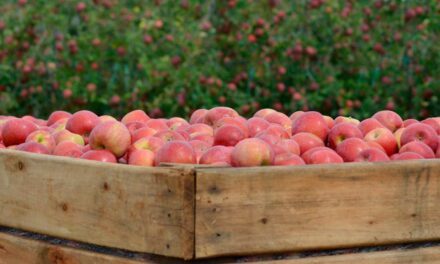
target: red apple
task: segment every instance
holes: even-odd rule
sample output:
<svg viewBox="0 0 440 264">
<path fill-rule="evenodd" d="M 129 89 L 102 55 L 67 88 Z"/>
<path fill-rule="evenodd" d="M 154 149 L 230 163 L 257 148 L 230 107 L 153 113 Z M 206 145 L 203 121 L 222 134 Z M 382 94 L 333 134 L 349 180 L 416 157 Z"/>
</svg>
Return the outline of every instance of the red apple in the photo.
<svg viewBox="0 0 440 264">
<path fill-rule="evenodd" d="M 165 142 L 174 141 L 178 140 L 179 141 L 185 141 L 185 138 L 179 133 L 175 131 L 167 130 L 162 130 L 164 131 L 160 131 L 153 135 L 156 137 L 160 138 Z"/>
<path fill-rule="evenodd" d="M 248 120 L 247 119 L 247 123 L 249 134 L 250 137 L 254 137 L 256 135 L 260 132 L 263 131 L 269 127 L 270 123 L 264 119 L 259 117 L 253 117 Z"/>
<path fill-rule="evenodd" d="M 435 158 L 435 155 L 432 149 L 427 145 L 421 141 L 412 141 L 402 146 L 399 152 L 400 153 L 410 152 L 414 152 L 419 154 L 425 158 L 427 159 L 431 159 Z"/>
<path fill-rule="evenodd" d="M 409 126 L 404 129 L 401 135 L 401 142 L 402 146 L 412 141 L 420 141 L 426 144 L 434 151 L 437 149 L 438 141 L 438 137 L 435 131 L 431 126 L 421 123 L 417 123 Z"/>
<path fill-rule="evenodd" d="M 98 116 L 92 112 L 86 110 L 82 110 L 73 114 L 68 120 L 66 124 L 66 129 L 76 134 L 87 137 L 95 126 L 97 126 L 100 122 L 100 120 Z"/>
<path fill-rule="evenodd" d="M 231 165 L 231 155 L 233 148 L 234 147 L 227 147 L 219 145 L 211 147 L 204 152 L 201 156 L 199 162 L 199 164 L 211 165 L 215 164 L 224 163 L 230 165 Z"/>
<path fill-rule="evenodd" d="M 138 122 L 134 121 L 136 122 L 131 122 L 126 124 L 125 126 L 126 126 L 130 133 L 131 134 L 133 135 L 134 132 L 140 129 L 145 128 L 147 127 L 145 123 Z M 157 132 L 155 129 L 153 130 Z"/>
<path fill-rule="evenodd" d="M 52 152 L 56 145 L 56 142 L 54 138 L 51 134 L 50 132 L 43 130 L 36 130 L 27 136 L 26 141 L 26 142 L 30 142 L 32 141 L 43 145 L 47 148 L 49 152 Z"/>
<path fill-rule="evenodd" d="M 280 125 L 276 124 L 270 124 L 265 130 L 258 133 L 255 137 L 260 137 L 264 135 L 268 135 L 276 137 L 280 139 L 289 139 L 290 137 L 289 133 Z"/>
<path fill-rule="evenodd" d="M 14 118 L 7 121 L 3 126 L 1 135 L 2 133 L 3 144 L 7 147 L 13 145 L 18 145 L 25 142 L 27 136 L 39 128 L 33 123 L 29 121 L 22 119 Z"/>
<path fill-rule="evenodd" d="M 297 111 L 293 113 L 288 117 L 291 119 L 292 123 L 300 116 L 306 112 L 303 111 Z"/>
<path fill-rule="evenodd" d="M 376 162 L 389 161 L 390 159 L 384 152 L 378 149 L 374 148 L 368 148 L 358 153 L 358 154 L 354 160 L 356 162 Z M 387 131 L 389 131 L 388 128 Z"/>
<path fill-rule="evenodd" d="M 377 119 L 371 118 L 367 118 L 359 123 L 358 127 L 364 136 L 369 132 L 374 129 L 379 128 L 385 128 L 385 126 L 380 123 Z"/>
<path fill-rule="evenodd" d="M 239 115 L 234 109 L 227 107 L 214 107 L 207 112 L 204 119 L 204 123 L 210 125 L 210 126 L 214 125 L 217 121 L 225 117 L 238 117 Z"/>
<path fill-rule="evenodd" d="M 377 119 L 380 123 L 393 132 L 397 130 L 399 128 L 403 126 L 403 122 L 401 117 L 396 113 L 392 111 L 388 110 L 384 110 L 378 112 L 373 115 L 373 118 Z"/>
<path fill-rule="evenodd" d="M 197 163 L 196 154 L 193 148 L 188 142 L 184 141 L 171 141 L 164 144 L 157 152 L 155 158 L 155 165 L 157 166 L 163 163 L 178 163 L 195 164 Z"/>
<path fill-rule="evenodd" d="M 357 126 L 352 123 L 348 122 L 344 122 L 337 124 L 331 129 L 330 130 L 328 136 L 328 143 L 330 148 L 335 149 L 337 145 L 346 139 L 355 137 L 356 138 L 362 138 L 362 133 L 358 128 Z"/>
<path fill-rule="evenodd" d="M 336 152 L 342 157 L 345 162 L 350 162 L 354 161 L 358 154 L 360 152 L 365 149 L 370 148 L 370 146 L 365 142 L 361 139 L 357 138 L 350 138 L 345 140 L 338 145 L 336 149 Z"/>
<path fill-rule="evenodd" d="M 230 117 L 224 117 L 216 122 L 215 126 L 214 124 L 213 127 L 214 131 L 219 128 L 225 125 L 233 125 L 238 126 L 244 133 L 246 138 L 247 136 L 248 138 L 249 132 L 248 127 L 247 127 L 245 118 L 243 121 L 241 117 L 234 117 L 236 118 Z"/>
<path fill-rule="evenodd" d="M 139 149 L 132 152 L 131 152 L 127 163 L 130 165 L 145 166 L 154 166 L 154 161 L 155 155 L 152 151 L 145 149 Z"/>
<path fill-rule="evenodd" d="M 287 152 L 275 156 L 273 165 L 278 166 L 290 166 L 301 165 L 305 165 L 305 163 L 300 156 L 297 155 L 292 153 Z"/>
<path fill-rule="evenodd" d="M 67 119 L 71 117 L 73 115 L 65 111 L 54 111 L 49 117 L 47 121 L 47 126 L 50 126 L 54 124 L 58 121 L 63 119 Z"/>
<path fill-rule="evenodd" d="M 282 113 L 278 112 L 273 112 L 268 114 L 263 118 L 270 123 L 275 124 L 281 125 L 287 132 L 290 136 L 291 134 L 292 126 L 292 122 L 290 118 L 286 115 Z"/>
<path fill-rule="evenodd" d="M 206 109 L 199 109 L 195 111 L 194 111 L 191 115 L 189 123 L 191 124 L 202 123 L 203 123 L 206 113 L 207 115 L 208 110 Z"/>
<path fill-rule="evenodd" d="M 298 155 L 300 155 L 300 149 L 299 145 L 295 140 L 291 139 L 282 139 L 278 141 L 277 141 L 274 146 L 272 146 L 275 155 L 277 155 L 288 152 L 291 153 Z"/>
<path fill-rule="evenodd" d="M 428 118 L 420 122 L 422 123 L 431 126 L 437 134 L 438 135 L 440 135 L 440 118 Z"/>
<path fill-rule="evenodd" d="M 207 134 L 212 136 L 214 135 L 214 131 L 213 128 L 205 124 L 198 123 L 196 124 L 190 125 L 189 127 L 184 130 L 184 131 L 188 133 L 191 139 L 198 135 Z"/>
<path fill-rule="evenodd" d="M 173 118 L 168 119 L 166 123 L 170 130 L 177 130 L 177 128 L 185 128 L 189 126 L 189 124 L 185 119 L 178 117 L 173 117 Z"/>
<path fill-rule="evenodd" d="M 50 154 L 49 150 L 43 145 L 33 141 L 31 141 L 17 145 L 16 150 L 24 151 L 29 152 L 41 154 Z"/>
<path fill-rule="evenodd" d="M 384 148 L 378 143 L 373 141 L 368 141 L 370 142 L 366 142 L 371 148 L 375 148 L 385 153 L 386 153 Z"/>
<path fill-rule="evenodd" d="M 107 122 L 101 123 L 94 128 L 91 133 L 89 140 L 91 148 L 95 150 L 100 150 L 104 149 L 109 151 L 114 154 L 117 158 L 122 157 L 128 149 L 131 143 L 131 136 L 129 131 L 123 123 L 116 121 L 109 121 Z"/>
<path fill-rule="evenodd" d="M 246 135 L 244 131 L 239 127 L 235 125 L 224 125 L 216 130 L 215 132 L 214 139 L 214 145 L 235 146 L 237 143 L 246 138 Z"/>
<path fill-rule="evenodd" d="M 232 165 L 236 167 L 245 167 L 265 165 L 272 165 L 274 160 L 274 154 L 269 144 L 262 140 L 257 138 L 249 138 L 241 141 L 237 144 L 233 150 L 231 155 Z"/>
<path fill-rule="evenodd" d="M 146 123 L 150 118 L 143 110 L 135 110 L 128 113 L 122 118 L 121 122 L 126 125 L 129 123 L 134 122 Z"/>
<path fill-rule="evenodd" d="M 304 113 L 298 117 L 294 122 L 293 120 L 292 129 L 292 134 L 296 134 L 302 132 L 306 132 L 314 134 L 319 137 L 322 141 L 326 140 L 329 129 L 328 129 L 326 121 L 320 113 L 312 111 Z"/>
<path fill-rule="evenodd" d="M 392 160 L 416 160 L 423 159 L 425 158 L 421 155 L 417 153 L 413 152 L 405 152 L 401 153 L 393 155 Z"/>
<path fill-rule="evenodd" d="M 386 128 L 377 128 L 372 130 L 365 135 L 364 140 L 367 142 L 371 142 L 369 141 L 375 142 L 381 145 L 385 151 L 388 156 L 389 156 L 397 152 L 398 148 L 397 140 L 392 132 Z"/>
<path fill-rule="evenodd" d="M 302 132 L 296 134 L 292 136 L 292 139 L 296 141 L 298 144 L 300 148 L 300 153 L 302 154 L 306 152 L 308 150 L 317 147 L 324 147 L 324 143 L 320 138 L 313 134 L 304 132 Z"/>
<path fill-rule="evenodd" d="M 212 146 L 203 141 L 197 140 L 193 140 L 189 141 L 190 144 L 193 148 L 196 154 L 197 162 L 198 163 L 203 153 L 211 147 Z"/>
<path fill-rule="evenodd" d="M 132 142 L 136 142 L 138 140 L 142 138 L 149 137 L 150 137 L 154 136 L 157 132 L 157 131 L 151 128 L 147 127 L 142 127 L 142 128 L 135 130 L 132 134 Z"/>
<path fill-rule="evenodd" d="M 79 158 L 83 153 L 83 146 L 77 144 L 71 141 L 64 141 L 56 145 L 56 146 L 53 151 L 53 155 L 60 156 L 64 156 L 68 157 Z"/>
<path fill-rule="evenodd" d="M 319 147 L 308 150 L 303 156 L 302 155 L 304 161 L 308 164 L 319 164 L 338 163 L 342 163 L 344 162 L 342 158 L 333 150 L 329 148 L 323 147 Z"/>
<path fill-rule="evenodd" d="M 82 159 L 91 160 L 103 162 L 113 163 L 117 163 L 117 160 L 113 153 L 108 150 L 102 149 L 100 150 L 90 150 L 86 152 L 79 157 Z"/>
</svg>

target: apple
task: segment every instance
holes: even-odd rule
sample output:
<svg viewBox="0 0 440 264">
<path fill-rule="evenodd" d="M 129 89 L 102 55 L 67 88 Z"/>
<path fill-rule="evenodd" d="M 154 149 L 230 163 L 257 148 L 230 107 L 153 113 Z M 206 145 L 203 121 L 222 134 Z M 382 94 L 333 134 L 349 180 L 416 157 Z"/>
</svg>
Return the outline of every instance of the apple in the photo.
<svg viewBox="0 0 440 264">
<path fill-rule="evenodd" d="M 71 132 L 65 129 L 62 130 L 57 132 L 56 132 L 53 134 L 56 144 L 59 144 L 64 141 L 70 141 L 80 145 L 85 145 L 85 143 L 83 137 L 77 134 Z"/>
<path fill-rule="evenodd" d="M 175 140 L 181 141 L 185 141 L 185 138 L 179 133 L 175 131 L 167 130 L 163 130 L 158 132 L 153 136 L 156 137 L 161 138 L 164 142 L 173 141 L 177 141 Z"/>
<path fill-rule="evenodd" d="M 431 126 L 437 134 L 438 135 L 440 135 L 440 118 L 428 118 L 420 122 L 422 123 Z"/>
<path fill-rule="evenodd" d="M 227 107 L 214 107 L 207 112 L 204 119 L 204 123 L 212 126 L 213 125 L 219 120 L 225 117 L 238 117 L 239 115 L 234 109 Z"/>
<path fill-rule="evenodd" d="M 55 132 L 60 131 L 65 129 L 68 119 L 69 118 L 63 118 L 65 119 L 61 119 L 57 121 L 53 124 L 49 127 L 53 129 L 54 129 Z"/>
<path fill-rule="evenodd" d="M 246 138 L 246 133 L 239 127 L 235 125 L 224 125 L 216 130 L 215 132 L 214 139 L 214 145 L 235 146 L 237 143 Z"/>
<path fill-rule="evenodd" d="M 357 154 L 357 155 L 354 160 L 356 162 L 378 162 L 389 161 L 390 159 L 387 155 L 387 154 L 380 150 L 375 148 L 368 148 L 364 150 L 363 150 Z M 389 131 L 388 129 L 385 130 Z"/>
<path fill-rule="evenodd" d="M 113 153 L 108 150 L 104 149 L 100 149 L 102 150 L 90 150 L 84 153 L 79 157 L 82 159 L 91 160 L 103 162 L 112 163 L 117 163 L 117 160 Z"/>
<path fill-rule="evenodd" d="M 154 166 L 154 160 L 155 156 L 154 152 L 151 151 L 146 149 L 137 149 L 130 153 L 130 155 L 127 163 L 130 165 L 145 166 Z"/>
<path fill-rule="evenodd" d="M 330 130 L 328 136 L 328 144 L 330 148 L 335 149 L 337 145 L 346 139 L 355 137 L 356 138 L 362 138 L 362 133 L 357 126 L 352 123 L 348 122 L 343 122 L 338 124 L 337 124 L 331 129 Z"/>
<path fill-rule="evenodd" d="M 412 124 L 417 123 L 419 123 L 419 121 L 415 119 L 407 119 L 403 121 L 403 126 L 401 127 L 407 127 Z"/>
<path fill-rule="evenodd" d="M 68 120 L 66 124 L 66 129 L 73 133 L 78 134 L 84 137 L 87 137 L 95 126 L 97 126 L 100 122 L 100 120 L 98 116 L 92 112 L 91 112 L 87 110 L 82 110 L 73 114 Z"/>
<path fill-rule="evenodd" d="M 211 147 L 212 146 L 203 141 L 197 140 L 193 140 L 189 141 L 190 144 L 193 148 L 196 154 L 197 162 L 198 163 L 203 153 Z"/>
<path fill-rule="evenodd" d="M 197 109 L 199 110 L 195 110 L 191 115 L 189 123 L 191 124 L 202 123 L 203 123 L 205 117 L 208 111 L 207 109 Z"/>
<path fill-rule="evenodd" d="M 162 146 L 157 152 L 155 158 L 155 165 L 157 166 L 163 163 L 176 163 L 197 164 L 197 159 L 196 154 L 192 146 L 188 142 L 184 141 L 169 141 Z"/>
<path fill-rule="evenodd" d="M 190 136 L 188 140 L 199 140 L 203 141 L 207 143 L 211 146 L 214 145 L 214 136 L 207 134 L 198 134 L 198 135 L 191 137 Z M 187 132 L 181 131 L 178 132 L 181 133 L 185 133 Z"/>
<path fill-rule="evenodd" d="M 319 137 L 322 141 L 326 140 L 329 129 L 328 128 L 327 123 L 321 114 L 317 112 L 313 111 L 308 112 L 304 113 L 298 117 L 294 122 L 293 120 L 292 129 L 292 135 L 302 132 L 306 132 L 311 133 Z"/>
<path fill-rule="evenodd" d="M 117 119 L 111 116 L 107 115 L 101 115 L 103 116 L 99 116 L 100 122 L 101 123 L 109 121 L 118 121 Z"/>
<path fill-rule="evenodd" d="M 126 125 L 129 123 L 134 122 L 146 123 L 151 118 L 142 110 L 135 110 L 128 113 L 122 118 L 121 122 Z"/>
<path fill-rule="evenodd" d="M 130 122 L 126 124 L 125 125 L 131 134 L 132 134 L 136 131 L 138 130 L 146 127 L 146 124 L 144 123 L 139 122 L 135 121 L 134 122 Z M 154 131 L 156 131 L 157 132 L 155 128 Z"/>
<path fill-rule="evenodd" d="M 254 113 L 253 117 L 265 118 L 265 116 L 269 115 L 269 114 L 277 112 L 276 110 L 268 108 L 263 108 L 265 109 L 261 109 Z"/>
<path fill-rule="evenodd" d="M 29 142 L 22 143 L 18 145 L 17 144 L 16 150 L 29 152 L 41 154 L 50 154 L 50 152 L 47 148 L 47 147 L 43 145 L 33 141 L 29 141 Z"/>
<path fill-rule="evenodd" d="M 265 118 L 264 119 L 270 123 L 275 124 L 281 125 L 287 132 L 290 136 L 292 132 L 292 122 L 290 118 L 286 115 L 282 113 L 278 112 L 272 112 L 263 117 Z"/>
<path fill-rule="evenodd" d="M 347 117 L 339 116 L 337 117 L 336 117 L 334 121 L 334 125 L 336 125 L 342 123 L 350 123 L 357 126 L 360 124 L 360 121 L 354 118 L 351 117 Z"/>
<path fill-rule="evenodd" d="M 323 146 L 319 146 L 317 147 L 313 147 L 301 154 L 301 157 L 304 161 L 307 164 L 311 163 L 311 159 L 310 159 L 312 154 L 317 151 L 325 151 L 330 150 L 335 151 L 327 147 Z"/>
<path fill-rule="evenodd" d="M 358 126 L 359 130 L 361 131 L 364 136 L 369 132 L 374 129 L 379 128 L 385 128 L 385 126 L 376 119 L 372 118 L 368 118 L 361 121 Z"/>
<path fill-rule="evenodd" d="M 157 132 L 156 130 L 148 127 L 143 127 L 139 129 L 138 129 L 131 133 L 132 137 L 132 142 L 135 142 L 140 139 L 146 137 L 150 137 L 154 136 Z"/>
<path fill-rule="evenodd" d="M 26 141 L 27 142 L 32 142 L 32 141 L 43 145 L 47 148 L 49 152 L 52 152 L 56 145 L 56 142 L 54 138 L 51 134 L 50 132 L 43 130 L 36 130 L 27 136 Z"/>
<path fill-rule="evenodd" d="M 431 159 L 435 158 L 435 155 L 433 150 L 427 145 L 421 141 L 412 141 L 402 146 L 399 152 L 400 153 L 410 152 L 414 152 L 419 154 L 425 158 L 427 159 Z"/>
<path fill-rule="evenodd" d="M 47 121 L 47 126 L 50 126 L 54 124 L 58 121 L 63 119 L 67 119 L 71 117 L 73 115 L 65 111 L 56 111 L 52 113 L 51 114 Z"/>
<path fill-rule="evenodd" d="M 138 140 L 131 145 L 129 149 L 129 153 L 130 153 L 134 150 L 139 149 L 146 149 L 151 151 L 154 153 L 155 153 L 166 143 L 161 138 L 157 137 L 150 137 L 146 138 L 142 138 Z"/>
<path fill-rule="evenodd" d="M 354 161 L 358 154 L 360 152 L 365 149 L 370 148 L 370 146 L 365 142 L 361 139 L 357 138 L 349 138 L 337 145 L 336 151 L 343 159 L 346 162 L 350 162 Z"/>
<path fill-rule="evenodd" d="M 60 156 L 79 158 L 83 153 L 83 146 L 77 144 L 71 141 L 63 141 L 56 145 L 53 151 L 53 155 Z"/>
<path fill-rule="evenodd" d="M 215 126 L 214 124 L 213 127 L 214 131 L 221 127 L 225 125 L 233 125 L 238 126 L 244 133 L 246 138 L 247 137 L 249 136 L 249 131 L 246 122 L 246 120 L 242 120 L 242 118 L 240 117 L 234 117 L 236 118 L 228 117 L 224 117 L 216 122 Z"/>
<path fill-rule="evenodd" d="M 329 148 L 325 147 L 318 147 L 310 149 L 301 156 L 304 161 L 308 164 L 318 164 L 337 163 L 343 163 L 343 159 L 333 150 Z"/>
<path fill-rule="evenodd" d="M 323 117 L 325 120 L 327 124 L 327 126 L 329 129 L 333 128 L 333 127 L 335 124 L 335 122 L 333 118 L 329 116 L 325 115 L 323 115 Z"/>
<path fill-rule="evenodd" d="M 290 166 L 301 165 L 305 165 L 305 163 L 301 157 L 295 154 L 288 152 L 287 152 L 275 156 L 273 165 L 278 166 Z"/>
<path fill-rule="evenodd" d="M 302 154 L 306 152 L 308 150 L 317 147 L 324 147 L 324 143 L 320 138 L 313 134 L 304 132 L 300 132 L 292 136 L 292 139 L 296 141 L 298 144 L 300 148 L 300 153 Z"/>
<path fill-rule="evenodd" d="M 150 119 L 145 123 L 146 125 L 146 127 L 148 127 L 157 131 L 157 132 L 161 131 L 165 131 L 170 129 L 169 128 L 165 120 L 157 119 Z"/>
<path fill-rule="evenodd" d="M 374 141 L 367 141 L 369 142 L 365 142 L 372 148 L 375 148 L 385 153 L 386 153 L 385 149 L 378 143 Z"/>
<path fill-rule="evenodd" d="M 280 139 L 288 139 L 291 137 L 287 131 L 281 125 L 275 124 L 270 124 L 265 130 L 258 133 L 255 137 L 260 137 L 263 135 L 268 135 L 276 137 Z"/>
<path fill-rule="evenodd" d="M 274 160 L 274 154 L 269 144 L 262 140 L 257 138 L 249 138 L 241 141 L 237 144 L 233 150 L 231 155 L 232 165 L 236 167 L 245 167 L 265 165 L 272 165 Z"/>
<path fill-rule="evenodd" d="M 290 120 L 291 118 L 292 123 L 300 116 L 306 112 L 303 111 L 296 111 L 290 115 L 289 118 Z"/>
<path fill-rule="evenodd" d="M 401 147 L 401 143 L 400 138 L 401 140 L 401 135 L 403 131 L 405 128 L 406 127 L 402 127 L 398 129 L 394 132 L 394 136 L 397 142 L 398 148 L 399 150 Z"/>
<path fill-rule="evenodd" d="M 434 151 L 437 149 L 438 141 L 438 137 L 434 129 L 430 126 L 426 124 L 421 123 L 417 123 L 407 126 L 403 131 L 400 138 L 402 146 L 412 141 L 420 141 L 426 144 Z"/>
<path fill-rule="evenodd" d="M 401 117 L 396 113 L 392 111 L 388 110 L 384 110 L 378 112 L 373 115 L 373 118 L 377 119 L 380 123 L 393 132 L 395 131 L 399 128 L 403 126 L 403 121 Z"/>
<path fill-rule="evenodd" d="M 396 139 L 394 135 L 391 131 L 386 128 L 377 128 L 372 130 L 365 135 L 364 140 L 367 142 L 371 142 L 369 141 L 375 142 L 381 145 L 385 151 L 388 156 L 389 156 L 397 152 L 398 148 L 398 144 Z"/>
<path fill-rule="evenodd" d="M 211 165 L 216 164 L 222 163 L 226 164 L 231 165 L 231 152 L 232 154 L 233 147 L 228 147 L 219 145 L 217 146 L 213 146 L 206 150 L 201 156 L 199 162 L 199 164 Z"/>
<path fill-rule="evenodd" d="M 166 123 L 170 130 L 177 130 L 177 128 L 181 127 L 181 128 L 190 126 L 189 125 L 189 124 L 185 119 L 178 117 L 173 117 L 166 121 Z"/>
<path fill-rule="evenodd" d="M 2 129 L 2 133 L 3 144 L 7 147 L 13 145 L 18 145 L 25 142 L 27 136 L 39 128 L 33 123 L 29 121 L 22 119 L 14 118 L 9 120 L 3 125 Z"/>
<path fill-rule="evenodd" d="M 98 125 L 91 131 L 89 139 L 89 143 L 92 149 L 96 150 L 100 150 L 104 149 L 109 151 L 118 158 L 124 155 L 128 149 L 131 143 L 131 136 L 129 131 L 123 123 L 116 121 L 109 121 L 107 122 L 101 123 Z"/>
<path fill-rule="evenodd" d="M 184 131 L 188 133 L 191 139 L 197 135 L 206 134 L 213 136 L 214 136 L 214 132 L 213 128 L 205 124 L 199 123 L 191 125 L 189 127 L 184 130 Z"/>
<path fill-rule="evenodd" d="M 249 137 L 253 137 L 255 136 L 262 131 L 263 131 L 269 127 L 270 123 L 264 119 L 259 117 L 253 117 L 249 119 L 246 121 L 249 133 Z"/>
<path fill-rule="evenodd" d="M 291 139 L 280 139 L 280 140 L 275 143 L 276 144 L 271 145 L 272 149 L 274 150 L 274 154 L 277 155 L 288 152 L 293 154 L 300 155 L 300 149 L 299 145 L 295 140 Z"/>
<path fill-rule="evenodd" d="M 425 158 L 421 155 L 417 153 L 413 152 L 404 152 L 402 153 L 398 153 L 400 154 L 393 155 L 392 160 L 416 160 L 423 159 Z"/>
</svg>

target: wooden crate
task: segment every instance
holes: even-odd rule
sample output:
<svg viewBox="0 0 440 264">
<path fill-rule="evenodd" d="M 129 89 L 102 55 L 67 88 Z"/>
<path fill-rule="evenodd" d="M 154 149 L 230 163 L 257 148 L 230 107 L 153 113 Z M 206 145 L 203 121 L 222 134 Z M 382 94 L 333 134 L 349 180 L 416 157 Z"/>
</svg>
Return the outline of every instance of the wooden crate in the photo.
<svg viewBox="0 0 440 264">
<path fill-rule="evenodd" d="M 33 154 L 3 149 L 0 153 L 0 225 L 16 228 L 63 238 L 106 246 L 188 259 L 193 257 L 194 239 L 194 170 L 190 168 L 147 168 L 114 164 L 108 164 L 91 161 Z"/>
<path fill-rule="evenodd" d="M 279 252 L 351 247 L 433 240 L 440 239 L 440 160 L 412 161 L 380 163 L 360 163 L 288 167 L 276 167 L 197 169 L 196 181 L 195 258 L 202 258 L 218 256 L 264 254 Z"/>
</svg>

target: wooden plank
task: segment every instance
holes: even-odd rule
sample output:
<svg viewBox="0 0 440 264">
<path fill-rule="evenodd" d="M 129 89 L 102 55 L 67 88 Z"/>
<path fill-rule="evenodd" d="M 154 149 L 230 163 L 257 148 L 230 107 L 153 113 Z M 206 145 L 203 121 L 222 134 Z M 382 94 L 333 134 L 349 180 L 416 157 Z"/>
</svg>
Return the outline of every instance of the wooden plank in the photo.
<svg viewBox="0 0 440 264">
<path fill-rule="evenodd" d="M 196 258 L 226 255 L 245 255 L 291 251 L 375 245 L 435 239 L 440 239 L 440 160 L 435 160 L 377 163 L 358 163 L 335 165 L 230 169 L 197 169 L 196 185 Z"/>
<path fill-rule="evenodd" d="M 375 252 L 347 254 L 331 256 L 310 257 L 298 259 L 275 260 L 271 261 L 264 261 L 250 262 L 253 264 L 320 264 L 324 263 L 329 264 L 350 264 L 354 263 L 359 264 L 429 264 L 436 264 L 440 263 L 440 247 L 435 247 L 422 248 L 403 250 L 392 250 Z"/>
<path fill-rule="evenodd" d="M 194 170 L 187 168 L 148 168 L 115 164 L 110 164 L 74 159 L 41 155 L 8 150 L 1 150 L 0 155 L 0 225 L 11 227 L 94 244 L 188 259 L 194 256 Z"/>
<path fill-rule="evenodd" d="M 47 243 L 35 240 L 26 239 L 19 237 L 2 233 L 0 233 L 0 264 L 81 264 L 88 264 L 92 263 L 97 264 L 151 264 L 158 262 L 146 261 L 139 261 L 131 260 L 114 256 L 101 254 L 82 250 L 74 249 L 66 247 L 51 245 Z"/>
</svg>

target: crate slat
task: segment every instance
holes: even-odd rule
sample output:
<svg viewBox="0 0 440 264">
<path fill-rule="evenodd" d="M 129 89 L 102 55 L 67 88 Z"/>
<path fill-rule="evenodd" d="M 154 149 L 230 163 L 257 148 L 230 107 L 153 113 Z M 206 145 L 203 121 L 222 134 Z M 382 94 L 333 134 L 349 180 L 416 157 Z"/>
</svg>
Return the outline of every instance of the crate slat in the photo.
<svg viewBox="0 0 440 264">
<path fill-rule="evenodd" d="M 226 255 L 247 255 L 291 251 L 324 249 L 434 240 L 440 239 L 440 160 L 415 161 L 376 163 L 358 163 L 334 165 L 258 168 L 222 169 L 197 169 L 195 252 L 196 258 L 202 258 Z"/>
<path fill-rule="evenodd" d="M 103 163 L 20 152 L 3 149 L 0 153 L 0 225 L 7 226 L 58 237 L 100 245 L 188 259 L 193 257 L 194 248 L 194 171 L 189 168 L 146 168 Z"/>
</svg>

